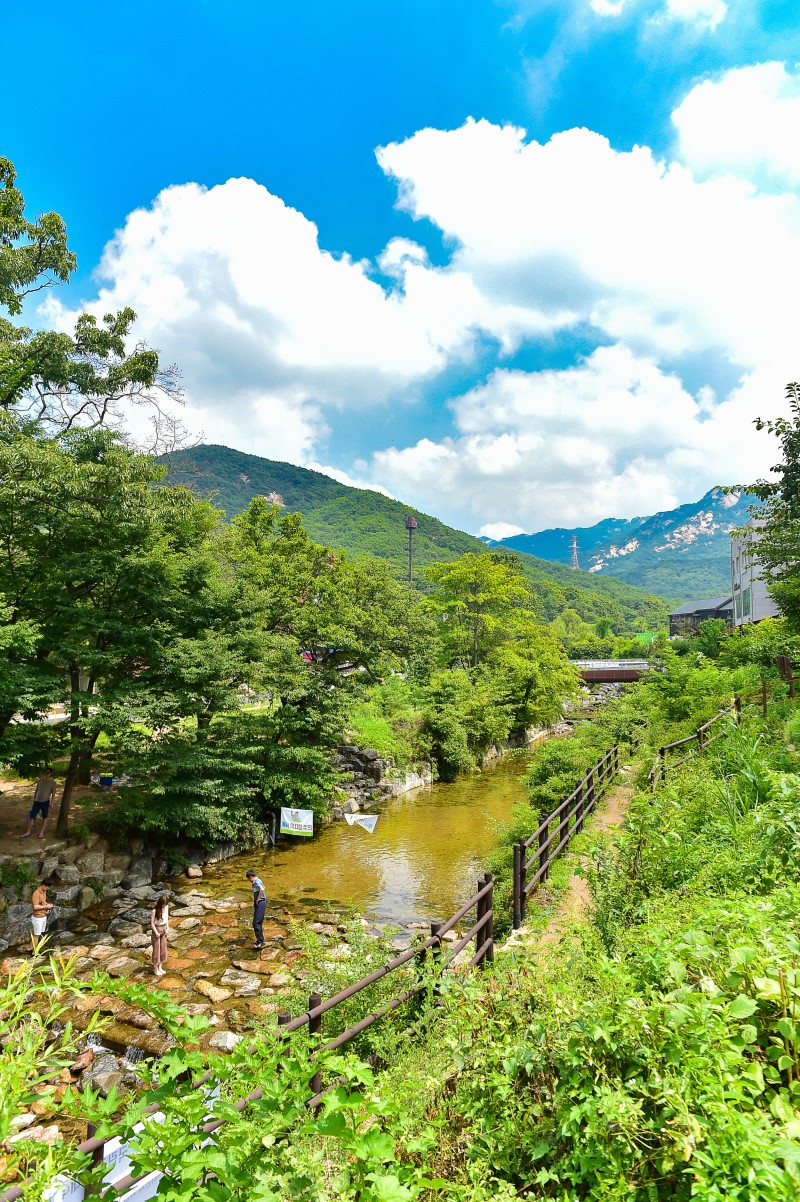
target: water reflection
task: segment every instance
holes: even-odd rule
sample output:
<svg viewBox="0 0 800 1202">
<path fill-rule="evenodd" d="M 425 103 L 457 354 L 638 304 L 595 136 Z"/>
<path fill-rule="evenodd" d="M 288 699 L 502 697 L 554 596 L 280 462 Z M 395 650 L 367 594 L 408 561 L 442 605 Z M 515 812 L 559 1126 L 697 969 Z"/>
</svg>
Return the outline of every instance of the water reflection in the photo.
<svg viewBox="0 0 800 1202">
<path fill-rule="evenodd" d="M 402 923 L 447 918 L 475 889 L 484 857 L 496 843 L 495 823 L 509 818 L 513 804 L 526 799 L 521 779 L 530 754 L 523 750 L 509 755 L 479 775 L 450 784 L 438 784 L 388 801 L 381 806 L 375 833 L 343 823 L 334 824 L 309 843 L 283 841 L 277 849 L 238 857 L 206 871 L 202 889 L 219 896 L 246 892 L 243 874 L 250 865 L 264 879 L 271 905 L 284 905 L 296 914 L 309 906 L 323 910 L 326 904 L 349 905 L 379 921 Z"/>
</svg>

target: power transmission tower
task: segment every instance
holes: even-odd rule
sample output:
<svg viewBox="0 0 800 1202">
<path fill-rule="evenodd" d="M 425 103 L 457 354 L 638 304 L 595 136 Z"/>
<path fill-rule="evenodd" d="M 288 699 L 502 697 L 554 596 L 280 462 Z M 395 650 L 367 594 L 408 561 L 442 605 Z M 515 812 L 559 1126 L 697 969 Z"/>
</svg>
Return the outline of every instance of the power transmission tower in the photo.
<svg viewBox="0 0 800 1202">
<path fill-rule="evenodd" d="M 418 524 L 413 515 L 408 515 L 405 525 L 408 535 L 408 580 L 410 584 L 413 580 L 413 537 L 414 531 L 418 528 Z"/>
<path fill-rule="evenodd" d="M 578 543 L 577 536 L 573 534 L 571 548 L 571 567 L 574 569 L 579 569 L 578 548 Z"/>
</svg>

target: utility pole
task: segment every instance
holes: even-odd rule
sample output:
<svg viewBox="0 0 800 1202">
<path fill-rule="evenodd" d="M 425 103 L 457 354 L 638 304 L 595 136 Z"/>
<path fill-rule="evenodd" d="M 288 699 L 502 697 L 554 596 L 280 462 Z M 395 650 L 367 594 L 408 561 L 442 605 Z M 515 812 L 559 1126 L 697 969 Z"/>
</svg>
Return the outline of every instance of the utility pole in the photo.
<svg viewBox="0 0 800 1202">
<path fill-rule="evenodd" d="M 411 584 L 413 580 L 413 534 L 419 525 L 413 515 L 409 515 L 406 520 L 405 525 L 408 532 L 408 580 Z"/>
<path fill-rule="evenodd" d="M 576 570 L 579 569 L 578 548 L 578 544 L 577 535 L 573 534 L 571 548 L 571 567 Z"/>
</svg>

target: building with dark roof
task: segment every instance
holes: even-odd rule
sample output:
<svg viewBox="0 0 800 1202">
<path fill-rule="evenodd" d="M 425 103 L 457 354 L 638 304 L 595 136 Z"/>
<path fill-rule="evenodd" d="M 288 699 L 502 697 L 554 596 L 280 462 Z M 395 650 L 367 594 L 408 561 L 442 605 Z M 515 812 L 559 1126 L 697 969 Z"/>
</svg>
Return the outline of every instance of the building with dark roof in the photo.
<svg viewBox="0 0 800 1202">
<path fill-rule="evenodd" d="M 669 629 L 670 637 L 681 635 L 688 635 L 697 633 L 700 622 L 714 618 L 719 618 L 731 625 L 733 618 L 733 610 L 732 599 L 729 595 L 687 602 L 682 606 L 669 614 Z"/>
</svg>

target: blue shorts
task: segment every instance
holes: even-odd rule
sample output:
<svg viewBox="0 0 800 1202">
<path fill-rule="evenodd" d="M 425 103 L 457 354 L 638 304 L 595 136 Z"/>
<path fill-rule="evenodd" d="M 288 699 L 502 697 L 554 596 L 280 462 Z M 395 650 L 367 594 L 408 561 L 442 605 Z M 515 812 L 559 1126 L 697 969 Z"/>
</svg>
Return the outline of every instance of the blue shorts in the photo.
<svg viewBox="0 0 800 1202">
<path fill-rule="evenodd" d="M 34 820 L 40 813 L 43 819 L 47 819 L 49 815 L 50 801 L 34 801 L 32 808 L 27 816 L 30 821 Z"/>
</svg>

